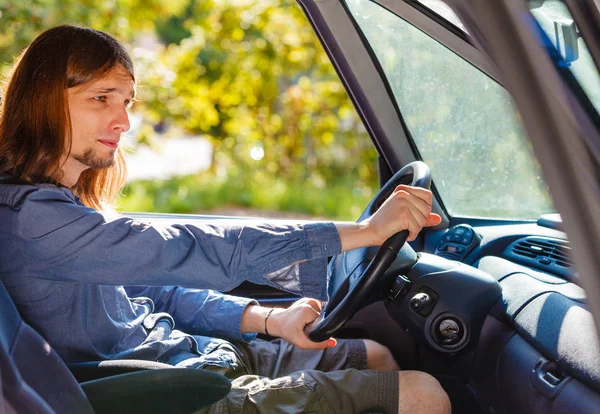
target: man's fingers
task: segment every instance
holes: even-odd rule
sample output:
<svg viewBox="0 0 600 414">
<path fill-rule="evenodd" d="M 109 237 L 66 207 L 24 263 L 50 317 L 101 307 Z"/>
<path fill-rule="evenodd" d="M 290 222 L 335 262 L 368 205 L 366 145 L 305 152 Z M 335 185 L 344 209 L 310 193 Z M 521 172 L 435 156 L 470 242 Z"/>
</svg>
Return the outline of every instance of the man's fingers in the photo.
<svg viewBox="0 0 600 414">
<path fill-rule="evenodd" d="M 322 307 L 322 303 L 319 301 L 313 298 L 302 298 L 298 300 L 291 306 L 294 307 L 300 307 L 306 305 L 307 305 L 319 312 L 321 311 Z"/>
<path fill-rule="evenodd" d="M 394 192 L 405 191 L 410 193 L 416 196 L 426 202 L 431 204 L 432 198 L 432 194 L 430 190 L 418 187 L 414 187 L 407 185 L 400 185 L 395 188 Z"/>
<path fill-rule="evenodd" d="M 414 216 L 421 214 L 420 212 L 416 212 L 411 209 L 408 209 L 410 213 L 410 217 L 408 218 L 407 227 L 408 232 L 409 230 L 409 235 L 407 239 L 409 241 L 413 241 L 418 235 L 422 228 L 422 227 L 419 221 L 419 218 Z M 424 217 L 419 217 L 422 218 Z"/>
<path fill-rule="evenodd" d="M 441 223 L 441 216 L 435 213 L 430 213 L 424 223 L 422 223 L 415 217 L 410 221 L 408 231 L 409 229 L 409 237 L 406 239 L 409 241 L 413 241 L 419 234 L 423 227 L 435 226 Z M 415 213 L 411 210 L 410 210 L 413 214 Z"/>
<path fill-rule="evenodd" d="M 326 349 L 334 346 L 337 344 L 337 340 L 333 338 L 331 338 L 325 341 L 321 342 L 313 342 L 306 338 L 306 340 L 301 342 L 302 343 L 295 344 L 298 348 L 303 349 Z"/>
<path fill-rule="evenodd" d="M 435 213 L 430 213 L 429 217 L 427 219 L 427 223 L 426 221 L 425 227 L 435 226 L 441 223 L 442 219 L 441 216 Z"/>
<path fill-rule="evenodd" d="M 313 298 L 307 298 L 305 303 L 307 304 L 320 313 L 322 309 L 322 303 L 319 301 Z"/>
<path fill-rule="evenodd" d="M 309 340 L 298 345 L 298 348 L 303 349 L 326 349 L 330 347 L 328 339 L 327 341 L 325 341 L 316 343 Z"/>
<path fill-rule="evenodd" d="M 420 218 L 415 215 L 420 213 L 423 223 L 425 222 L 427 217 L 431 210 L 431 203 L 424 200 L 407 191 L 402 190 L 394 194 L 394 197 L 398 197 L 400 206 L 411 210 L 416 209 L 417 211 L 413 212 L 414 217 L 418 219 Z"/>
</svg>

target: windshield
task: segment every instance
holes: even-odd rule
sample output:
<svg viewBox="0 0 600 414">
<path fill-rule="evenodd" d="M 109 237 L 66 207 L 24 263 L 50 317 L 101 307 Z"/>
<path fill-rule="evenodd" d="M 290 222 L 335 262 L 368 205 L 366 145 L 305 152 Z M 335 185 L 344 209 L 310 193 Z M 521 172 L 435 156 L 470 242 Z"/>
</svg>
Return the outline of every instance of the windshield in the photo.
<svg viewBox="0 0 600 414">
<path fill-rule="evenodd" d="M 461 216 L 520 220 L 532 219 L 554 211 L 537 162 L 525 134 L 519 114 L 515 111 L 510 96 L 496 81 L 429 36 L 395 14 L 375 3 L 367 0 L 346 0 L 351 13 L 363 33 L 380 64 L 410 135 L 423 160 L 430 165 L 434 184 L 450 216 Z"/>
</svg>

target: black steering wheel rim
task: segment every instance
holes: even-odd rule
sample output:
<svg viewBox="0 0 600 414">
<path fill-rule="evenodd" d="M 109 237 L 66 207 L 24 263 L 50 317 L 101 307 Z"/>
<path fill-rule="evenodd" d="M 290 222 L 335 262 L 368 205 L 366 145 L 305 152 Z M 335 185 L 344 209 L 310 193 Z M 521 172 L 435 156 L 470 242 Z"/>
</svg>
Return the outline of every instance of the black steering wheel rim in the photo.
<svg viewBox="0 0 600 414">
<path fill-rule="evenodd" d="M 343 292 L 340 285 L 329 303 L 322 310 L 318 318 L 306 326 L 305 331 L 309 338 L 315 342 L 321 342 L 331 337 L 361 308 L 365 305 L 367 300 L 380 284 L 383 276 L 398 257 L 399 251 L 405 244 L 409 232 L 405 230 L 392 236 L 379 247 L 376 254 L 367 267 L 353 283 L 352 287 L 348 287 L 351 274 L 344 281 L 348 290 Z M 416 161 L 405 166 L 399 171 L 384 185 L 366 208 L 357 221 L 360 222 L 372 216 L 386 199 L 390 196 L 398 185 L 403 184 L 410 178 L 409 185 L 429 189 L 431 182 L 430 168 L 423 162 Z M 416 263 L 416 254 L 404 255 L 402 266 L 410 268 Z M 336 262 L 343 267 L 342 260 L 336 260 L 345 253 L 333 259 L 333 266 L 337 266 Z"/>
</svg>

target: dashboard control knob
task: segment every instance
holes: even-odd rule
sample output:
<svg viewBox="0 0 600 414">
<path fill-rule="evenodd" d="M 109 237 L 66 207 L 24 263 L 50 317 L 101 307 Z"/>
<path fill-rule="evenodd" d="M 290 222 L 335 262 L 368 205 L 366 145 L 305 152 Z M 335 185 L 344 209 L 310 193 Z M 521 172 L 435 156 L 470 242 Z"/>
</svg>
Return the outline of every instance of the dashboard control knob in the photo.
<svg viewBox="0 0 600 414">
<path fill-rule="evenodd" d="M 419 311 L 427 306 L 431 301 L 431 299 L 429 295 L 425 293 L 418 293 L 410 300 L 409 305 L 413 310 L 418 311 Z"/>
</svg>

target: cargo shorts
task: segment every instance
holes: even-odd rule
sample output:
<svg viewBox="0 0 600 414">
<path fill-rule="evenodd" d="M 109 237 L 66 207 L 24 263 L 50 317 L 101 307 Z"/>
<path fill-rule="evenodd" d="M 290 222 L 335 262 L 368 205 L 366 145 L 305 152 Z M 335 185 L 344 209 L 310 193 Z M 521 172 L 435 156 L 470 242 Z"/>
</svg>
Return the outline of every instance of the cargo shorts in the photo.
<svg viewBox="0 0 600 414">
<path fill-rule="evenodd" d="M 236 368 L 223 368 L 215 366 L 205 366 L 204 368 L 224 375 L 232 380 L 232 390 L 224 399 L 200 412 L 204 414 L 231 413 L 239 414 L 274 413 L 325 413 L 329 414 L 376 413 L 398 413 L 399 382 L 398 373 L 394 371 L 380 371 L 366 370 L 366 350 L 363 340 L 338 340 L 337 346 L 323 350 L 301 350 L 280 339 L 269 341 L 257 339 L 251 342 L 234 345 L 223 343 L 223 347 L 232 347 L 239 360 Z"/>
</svg>

